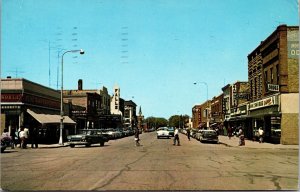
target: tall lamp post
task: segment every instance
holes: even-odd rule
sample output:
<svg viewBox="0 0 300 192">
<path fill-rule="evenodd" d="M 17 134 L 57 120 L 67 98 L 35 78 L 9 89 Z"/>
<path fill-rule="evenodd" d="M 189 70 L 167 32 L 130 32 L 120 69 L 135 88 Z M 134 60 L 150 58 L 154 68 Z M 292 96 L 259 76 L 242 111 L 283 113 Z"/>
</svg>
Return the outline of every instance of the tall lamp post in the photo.
<svg viewBox="0 0 300 192">
<path fill-rule="evenodd" d="M 63 138 L 62 134 L 64 126 L 63 120 L 64 120 L 63 102 L 63 59 L 65 54 L 68 53 L 73 52 L 71 53 L 80 52 L 80 54 L 84 54 L 84 52 L 81 48 L 80 50 L 72 50 L 66 51 L 62 54 L 61 69 L 61 99 L 60 114 L 61 118 L 60 119 L 60 132 L 59 145 L 63 145 Z"/>
<path fill-rule="evenodd" d="M 208 113 L 208 84 L 205 82 L 194 82 L 194 86 L 195 85 L 198 83 L 204 84 L 206 87 L 206 97 L 207 101 L 205 102 L 207 102 L 206 113 L 207 124 L 207 128 L 209 128 L 209 124 Z"/>
</svg>

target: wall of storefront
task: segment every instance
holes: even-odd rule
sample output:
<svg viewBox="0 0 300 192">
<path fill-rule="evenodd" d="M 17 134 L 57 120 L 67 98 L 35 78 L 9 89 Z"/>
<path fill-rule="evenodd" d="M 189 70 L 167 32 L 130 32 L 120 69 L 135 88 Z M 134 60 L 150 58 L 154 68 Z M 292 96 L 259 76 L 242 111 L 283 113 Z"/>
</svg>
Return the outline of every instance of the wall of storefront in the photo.
<svg viewBox="0 0 300 192">
<path fill-rule="evenodd" d="M 281 94 L 281 111 L 282 115 L 281 120 L 281 144 L 299 144 L 299 129 L 298 124 L 299 118 L 298 120 L 299 114 L 299 93 L 290 93 L 288 94 Z"/>
</svg>

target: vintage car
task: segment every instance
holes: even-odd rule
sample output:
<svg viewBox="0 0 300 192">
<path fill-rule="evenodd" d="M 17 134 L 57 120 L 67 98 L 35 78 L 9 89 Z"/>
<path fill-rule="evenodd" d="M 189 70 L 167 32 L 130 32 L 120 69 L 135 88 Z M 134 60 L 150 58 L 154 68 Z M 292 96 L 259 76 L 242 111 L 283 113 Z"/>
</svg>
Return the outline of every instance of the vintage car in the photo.
<svg viewBox="0 0 300 192">
<path fill-rule="evenodd" d="M 218 143 L 219 141 L 217 132 L 214 130 L 202 130 L 200 133 L 199 141 L 202 142 L 209 142 Z"/>
<path fill-rule="evenodd" d="M 83 130 L 79 130 L 79 132 L 80 134 L 75 135 L 71 135 L 67 136 L 69 146 L 72 148 L 76 146 L 74 145 L 84 145 L 88 147 L 92 145 L 93 144 L 100 144 L 100 146 L 104 146 L 104 143 L 109 141 L 107 140 L 109 140 L 107 136 L 99 129 L 81 129 Z"/>
<path fill-rule="evenodd" d="M 161 138 L 162 137 L 167 137 L 167 138 L 171 137 L 169 133 L 169 131 L 167 127 L 161 127 L 159 128 L 158 128 L 156 132 L 157 134 L 157 139 Z"/>
</svg>

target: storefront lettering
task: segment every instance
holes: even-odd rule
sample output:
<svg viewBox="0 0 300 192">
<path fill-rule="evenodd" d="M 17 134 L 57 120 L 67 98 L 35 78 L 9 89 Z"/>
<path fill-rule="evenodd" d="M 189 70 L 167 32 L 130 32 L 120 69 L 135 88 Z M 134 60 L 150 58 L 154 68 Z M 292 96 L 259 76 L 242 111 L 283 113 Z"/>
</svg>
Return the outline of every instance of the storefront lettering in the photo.
<svg viewBox="0 0 300 192">
<path fill-rule="evenodd" d="M 251 103 L 250 102 L 249 110 L 251 110 L 263 107 L 274 105 L 276 104 L 275 101 L 275 96 L 271 97 L 258 101 Z"/>
<path fill-rule="evenodd" d="M 21 102 L 22 94 L 2 94 L 1 97 L 1 102 Z"/>
<path fill-rule="evenodd" d="M 297 58 L 298 60 L 299 54 L 299 42 L 297 41 L 289 41 L 288 44 L 288 57 L 291 58 Z"/>
</svg>

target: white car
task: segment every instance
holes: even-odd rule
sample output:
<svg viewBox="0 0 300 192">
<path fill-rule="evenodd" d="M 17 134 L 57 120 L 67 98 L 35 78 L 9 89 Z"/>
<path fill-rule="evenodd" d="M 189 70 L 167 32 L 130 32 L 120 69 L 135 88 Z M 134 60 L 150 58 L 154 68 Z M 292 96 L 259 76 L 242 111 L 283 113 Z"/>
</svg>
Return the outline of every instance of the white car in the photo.
<svg viewBox="0 0 300 192">
<path fill-rule="evenodd" d="M 167 137 L 167 138 L 171 137 L 169 133 L 169 131 L 167 127 L 161 127 L 159 128 L 158 128 L 156 132 L 157 132 L 157 137 L 158 139 L 162 137 Z"/>
</svg>

